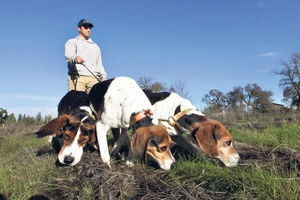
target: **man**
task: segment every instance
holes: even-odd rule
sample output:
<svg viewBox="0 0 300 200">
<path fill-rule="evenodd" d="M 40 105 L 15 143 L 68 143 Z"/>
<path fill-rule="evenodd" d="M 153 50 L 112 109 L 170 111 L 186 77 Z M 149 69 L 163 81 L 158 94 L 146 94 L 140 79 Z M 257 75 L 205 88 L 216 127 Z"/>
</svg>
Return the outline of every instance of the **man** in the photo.
<svg viewBox="0 0 300 200">
<path fill-rule="evenodd" d="M 3 128 L 5 123 L 5 122 L 8 117 L 8 115 L 7 110 L 0 108 L 0 123 Z"/>
<path fill-rule="evenodd" d="M 68 64 L 69 75 L 68 82 L 68 91 L 72 90 L 83 91 L 89 94 L 90 88 L 100 80 L 103 81 L 107 79 L 107 75 L 102 64 L 101 55 L 101 51 L 99 47 L 90 37 L 93 26 L 94 25 L 85 19 L 81 19 L 78 24 L 78 29 L 79 35 L 75 38 L 68 40 L 65 45 L 65 57 Z"/>
</svg>

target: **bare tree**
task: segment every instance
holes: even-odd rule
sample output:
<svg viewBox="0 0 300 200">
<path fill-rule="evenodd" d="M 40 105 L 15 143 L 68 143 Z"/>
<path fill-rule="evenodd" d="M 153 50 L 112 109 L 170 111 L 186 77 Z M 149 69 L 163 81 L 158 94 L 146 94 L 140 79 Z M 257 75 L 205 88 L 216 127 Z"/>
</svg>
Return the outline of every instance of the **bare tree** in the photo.
<svg viewBox="0 0 300 200">
<path fill-rule="evenodd" d="M 280 71 L 274 72 L 282 77 L 278 85 L 283 89 L 283 96 L 285 101 L 290 103 L 291 107 L 295 106 L 299 111 L 300 109 L 300 62 L 299 64 L 300 58 L 300 54 L 298 53 L 294 53 L 293 55 L 292 53 L 290 60 L 286 61 L 282 61 L 283 68 Z"/>
<path fill-rule="evenodd" d="M 139 86 L 143 89 L 150 89 L 153 81 L 152 82 L 152 78 L 148 77 L 141 77 L 137 82 Z"/>
<path fill-rule="evenodd" d="M 185 82 L 178 80 L 176 80 L 170 87 L 169 91 L 172 92 L 174 92 L 178 94 L 182 97 L 185 98 L 190 99 L 190 95 L 189 94 L 186 90 Z"/>
<path fill-rule="evenodd" d="M 159 92 L 167 90 L 166 89 L 166 88 L 162 83 L 158 82 L 153 82 L 152 78 L 146 77 L 141 77 L 137 82 L 140 87 L 144 90 L 150 90 L 155 92 Z"/>
</svg>

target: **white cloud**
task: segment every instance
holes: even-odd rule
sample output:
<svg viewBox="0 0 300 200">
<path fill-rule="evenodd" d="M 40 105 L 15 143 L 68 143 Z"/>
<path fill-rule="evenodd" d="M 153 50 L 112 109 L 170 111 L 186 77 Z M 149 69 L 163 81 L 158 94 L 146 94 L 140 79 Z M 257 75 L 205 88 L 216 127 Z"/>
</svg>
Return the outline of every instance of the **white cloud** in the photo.
<svg viewBox="0 0 300 200">
<path fill-rule="evenodd" d="M 277 53 L 275 52 L 266 52 L 268 53 L 264 53 L 257 55 L 263 57 L 268 57 L 277 55 Z"/>
</svg>

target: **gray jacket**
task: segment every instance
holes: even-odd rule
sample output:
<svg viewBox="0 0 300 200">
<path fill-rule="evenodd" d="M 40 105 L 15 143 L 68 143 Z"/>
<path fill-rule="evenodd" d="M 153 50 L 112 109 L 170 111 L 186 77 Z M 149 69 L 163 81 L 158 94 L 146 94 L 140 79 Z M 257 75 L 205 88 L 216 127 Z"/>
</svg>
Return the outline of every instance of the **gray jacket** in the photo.
<svg viewBox="0 0 300 200">
<path fill-rule="evenodd" d="M 81 64 L 75 64 L 75 58 L 78 56 L 82 57 L 85 61 L 84 63 L 86 67 L 96 75 L 102 77 L 107 75 L 102 64 L 101 55 L 101 51 L 98 45 L 89 38 L 88 40 L 84 40 L 82 37 L 78 36 L 75 38 L 71 39 L 66 42 L 65 47 L 65 57 L 68 64 L 69 75 L 73 75 L 92 76 L 92 74 Z"/>
</svg>

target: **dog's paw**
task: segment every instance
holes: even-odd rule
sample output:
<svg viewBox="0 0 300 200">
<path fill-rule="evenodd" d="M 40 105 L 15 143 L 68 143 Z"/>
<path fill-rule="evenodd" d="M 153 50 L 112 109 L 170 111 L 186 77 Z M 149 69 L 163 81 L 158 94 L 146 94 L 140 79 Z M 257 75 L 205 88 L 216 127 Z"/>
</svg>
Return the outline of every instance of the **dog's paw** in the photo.
<svg viewBox="0 0 300 200">
<path fill-rule="evenodd" d="M 126 161 L 126 165 L 130 167 L 133 167 L 134 165 L 135 164 L 131 161 Z"/>
</svg>

